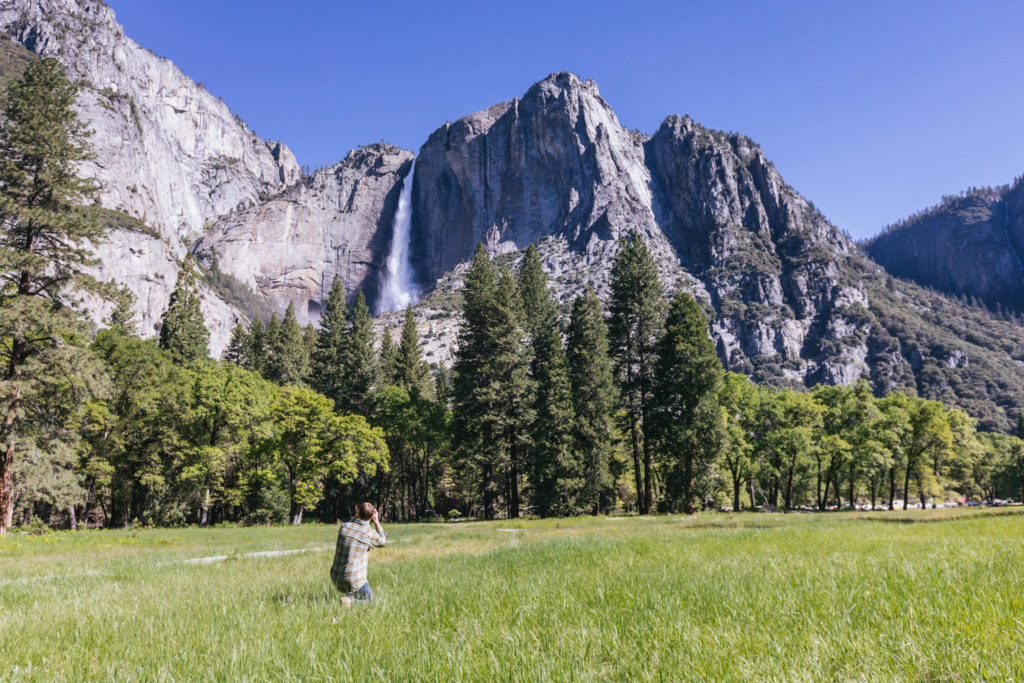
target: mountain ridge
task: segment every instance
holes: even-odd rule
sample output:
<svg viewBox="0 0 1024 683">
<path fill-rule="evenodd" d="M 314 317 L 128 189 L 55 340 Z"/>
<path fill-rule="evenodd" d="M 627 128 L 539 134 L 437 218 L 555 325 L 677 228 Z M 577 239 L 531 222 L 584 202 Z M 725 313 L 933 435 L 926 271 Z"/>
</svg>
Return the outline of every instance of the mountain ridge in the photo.
<svg viewBox="0 0 1024 683">
<path fill-rule="evenodd" d="M 1008 430 L 1024 402 L 1024 329 L 890 276 L 788 184 L 754 140 L 704 127 L 688 117 L 668 116 L 651 136 L 624 128 L 594 82 L 558 71 L 530 86 L 524 94 L 437 127 L 416 152 L 412 192 L 412 265 L 427 294 L 417 313 L 433 361 L 444 364 L 453 344 L 460 272 L 478 241 L 511 263 L 528 243 L 538 242 L 562 306 L 587 285 L 606 293 L 612 259 L 621 237 L 637 233 L 649 243 L 669 293 L 686 288 L 704 304 L 722 364 L 761 382 L 804 386 L 869 379 L 878 394 L 898 388 L 968 406 L 986 428 Z M 107 173 L 103 205 L 132 215 L 147 205 L 163 219 L 135 215 L 153 231 L 118 230 L 99 251 L 104 263 L 99 274 L 129 285 L 136 293 L 146 335 L 162 312 L 181 258 L 191 249 L 205 264 L 233 277 L 279 311 L 291 303 L 302 321 L 315 322 L 334 274 L 342 278 L 350 295 L 361 288 L 374 305 L 386 271 L 398 193 L 413 164 L 413 152 L 384 144 L 362 146 L 334 165 L 303 177 L 285 146 L 260 140 L 222 104 L 165 60 L 160 60 L 125 38 L 110 10 L 96 0 L 13 0 L 20 11 L 0 10 L 0 24 L 28 46 L 73 62 L 72 75 L 86 85 L 78 108 L 90 123 L 98 123 L 97 171 Z M 229 327 L 244 316 L 207 290 L 203 309 L 214 336 L 225 343 Z M 149 195 L 131 191 L 126 175 L 137 161 L 166 176 Z M 168 153 L 185 133 L 195 137 L 188 154 Z M 130 153 L 112 153 L 113 139 Z M 83 49 L 87 60 L 72 60 Z"/>
</svg>

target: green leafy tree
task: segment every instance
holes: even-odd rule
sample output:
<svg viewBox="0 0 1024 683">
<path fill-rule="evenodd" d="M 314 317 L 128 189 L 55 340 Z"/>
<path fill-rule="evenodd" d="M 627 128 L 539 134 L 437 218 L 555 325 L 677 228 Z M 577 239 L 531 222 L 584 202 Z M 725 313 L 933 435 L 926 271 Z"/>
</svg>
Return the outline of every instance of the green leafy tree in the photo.
<svg viewBox="0 0 1024 683">
<path fill-rule="evenodd" d="M 178 274 L 175 288 L 172 292 L 167 310 L 163 313 L 159 339 L 160 347 L 169 352 L 177 364 L 187 364 L 209 357 L 209 333 L 205 325 L 197 282 L 194 258 L 187 256 Z"/>
<path fill-rule="evenodd" d="M 31 62 L 20 78 L 9 85 L 3 97 L 0 138 L 0 376 L 0 532 L 5 533 L 12 521 L 14 506 L 13 470 L 16 452 L 65 452 L 76 436 L 57 421 L 75 417 L 89 396 L 94 372 L 84 351 L 86 330 L 78 311 L 64 301 L 69 288 L 107 296 L 111 292 L 84 273 L 84 269 L 96 263 L 89 246 L 104 237 L 105 230 L 92 211 L 82 207 L 96 198 L 97 184 L 77 176 L 78 165 L 91 157 L 86 144 L 88 131 L 73 109 L 78 88 L 68 80 L 56 60 L 49 58 Z"/>
<path fill-rule="evenodd" d="M 622 239 L 612 267 L 611 293 L 609 303 L 609 333 L 610 347 L 628 423 L 639 507 L 645 515 L 653 510 L 653 452 L 647 435 L 650 406 L 654 380 L 657 345 L 662 333 L 664 318 L 664 304 L 661 285 L 655 261 L 644 241 L 637 233 L 630 240 Z"/>
<path fill-rule="evenodd" d="M 300 524 L 304 510 L 314 507 L 321 500 L 326 479 L 333 478 L 342 483 L 351 482 L 361 473 L 374 474 L 378 468 L 388 468 L 388 451 L 381 430 L 370 426 L 361 415 L 336 415 L 332 400 L 309 389 L 289 385 L 282 388 L 271 412 L 272 434 L 261 444 L 261 451 L 269 454 L 284 470 L 293 524 Z"/>
<path fill-rule="evenodd" d="M 666 484 L 666 492 L 671 500 L 678 501 L 687 514 L 694 512 L 694 488 L 697 481 L 718 456 L 724 440 L 724 426 L 717 398 L 722 379 L 723 371 L 708 331 L 708 323 L 695 299 L 689 293 L 681 293 L 673 300 L 665 325 L 665 332 L 658 345 L 653 390 L 651 433 L 668 461 L 669 473 Z"/>
<path fill-rule="evenodd" d="M 382 505 L 389 504 L 395 512 L 392 516 L 401 519 L 422 518 L 440 502 L 438 492 L 448 474 L 446 466 L 449 449 L 449 413 L 441 404 L 398 386 L 388 386 L 380 392 L 374 423 L 382 428 L 388 447 L 390 458 Z"/>
<path fill-rule="evenodd" d="M 754 444 L 758 436 L 757 425 L 757 413 L 760 395 L 757 389 L 744 374 L 726 373 L 719 394 L 719 402 L 723 409 L 723 418 L 725 422 L 725 440 L 721 453 L 721 461 L 724 468 L 728 473 L 732 491 L 733 511 L 741 510 L 741 492 L 744 486 L 754 475 Z"/>
<path fill-rule="evenodd" d="M 572 401 L 565 350 L 559 328 L 558 309 L 548 285 L 548 279 L 534 245 L 530 245 L 525 252 L 517 277 L 522 301 L 523 323 L 532 351 L 530 374 L 535 389 L 533 406 L 535 418 L 531 431 L 531 446 L 527 461 L 535 511 L 541 516 L 570 511 L 565 505 L 570 499 L 569 491 L 580 487 L 568 484 L 572 478 L 573 437 L 571 429 L 574 422 Z"/>
<path fill-rule="evenodd" d="M 230 363 L 199 363 L 191 369 L 186 408 L 181 422 L 182 446 L 173 464 L 181 498 L 199 508 L 199 524 L 204 527 L 209 519 L 211 506 L 220 506 L 225 511 L 242 505 L 242 492 L 237 485 L 246 454 L 268 427 L 270 405 L 276 398 L 277 390 L 259 375 Z"/>
<path fill-rule="evenodd" d="M 576 465 L 574 474 L 582 483 L 573 497 L 574 505 L 598 515 L 602 508 L 601 495 L 611 484 L 608 467 L 613 443 L 612 415 L 615 409 L 616 396 L 608 350 L 607 331 L 600 302 L 592 289 L 588 288 L 585 294 L 574 301 L 568 332 L 566 356 L 568 361 L 573 413 L 572 428 L 572 448 Z"/>
</svg>

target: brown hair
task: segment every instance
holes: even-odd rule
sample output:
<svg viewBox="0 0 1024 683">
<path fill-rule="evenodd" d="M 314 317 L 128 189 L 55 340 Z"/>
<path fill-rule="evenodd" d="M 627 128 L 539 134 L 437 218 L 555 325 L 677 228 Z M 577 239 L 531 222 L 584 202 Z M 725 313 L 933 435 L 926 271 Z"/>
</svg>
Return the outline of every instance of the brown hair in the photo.
<svg viewBox="0 0 1024 683">
<path fill-rule="evenodd" d="M 362 521 L 368 521 L 373 517 L 374 508 L 372 504 L 368 502 L 364 502 L 356 505 L 356 514 Z"/>
</svg>

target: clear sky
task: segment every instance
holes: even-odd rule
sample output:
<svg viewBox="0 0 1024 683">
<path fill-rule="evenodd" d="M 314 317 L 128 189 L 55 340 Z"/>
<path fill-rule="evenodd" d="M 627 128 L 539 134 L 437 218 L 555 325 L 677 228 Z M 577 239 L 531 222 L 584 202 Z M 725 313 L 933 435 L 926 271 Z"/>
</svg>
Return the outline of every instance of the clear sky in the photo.
<svg viewBox="0 0 1024 683">
<path fill-rule="evenodd" d="M 708 0 L 702 3 L 587 0 L 502 2 L 427 0 L 108 0 L 129 37 L 172 61 L 219 96 L 263 137 L 284 140 L 304 166 L 332 164 L 358 145 L 384 140 L 415 151 L 437 126 L 522 93 L 548 73 L 565 70 L 596 81 L 623 125 L 651 134 L 668 114 L 689 114 L 705 126 L 744 133 L 759 143 L 789 183 L 819 207 L 831 221 L 857 238 L 871 236 L 882 226 L 971 186 L 1004 184 L 1024 172 L 1024 2 L 1017 0 L 962 1 L 809 2 Z"/>
</svg>

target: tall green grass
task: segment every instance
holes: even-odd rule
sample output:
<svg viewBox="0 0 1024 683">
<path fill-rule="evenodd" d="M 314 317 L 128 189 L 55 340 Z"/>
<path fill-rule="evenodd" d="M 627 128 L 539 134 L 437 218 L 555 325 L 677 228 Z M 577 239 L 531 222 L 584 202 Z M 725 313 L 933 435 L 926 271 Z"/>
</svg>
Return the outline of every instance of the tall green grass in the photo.
<svg viewBox="0 0 1024 683">
<path fill-rule="evenodd" d="M 242 556 L 252 551 L 333 546 L 335 527 L 78 532 L 0 539 L 0 678 L 14 680 L 134 679 L 139 680 L 1008 680 L 1024 678 L 1024 516 L 953 513 L 902 515 L 736 515 L 387 526 L 392 544 L 371 554 L 370 580 L 379 598 L 373 605 L 345 608 L 326 579 L 331 550 L 257 559 Z M 211 565 L 182 564 L 184 558 L 226 554 L 230 559 Z M 935 524 L 890 524 L 885 519 L 942 519 Z"/>
</svg>

